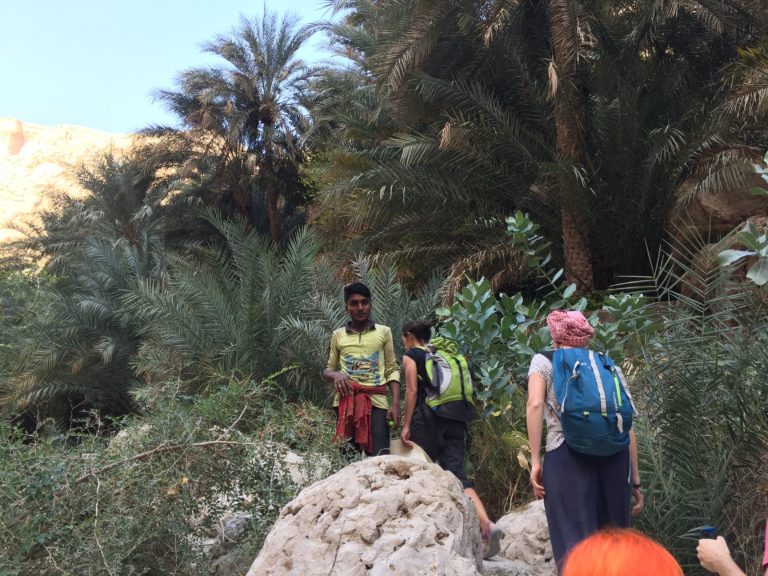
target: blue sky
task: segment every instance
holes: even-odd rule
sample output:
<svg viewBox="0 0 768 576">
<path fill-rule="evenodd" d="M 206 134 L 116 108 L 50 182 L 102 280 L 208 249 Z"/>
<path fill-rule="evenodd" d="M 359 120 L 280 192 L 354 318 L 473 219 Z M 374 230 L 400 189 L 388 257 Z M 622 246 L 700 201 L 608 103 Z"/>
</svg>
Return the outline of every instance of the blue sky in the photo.
<svg viewBox="0 0 768 576">
<path fill-rule="evenodd" d="M 214 57 L 201 53 L 201 45 L 221 34 L 230 32 L 238 23 L 241 14 L 250 18 L 260 15 L 264 8 L 280 13 L 289 12 L 309 23 L 328 16 L 322 0 L 21 0 L 0 0 L 0 118 L 9 117 L 36 124 L 75 124 L 112 132 L 131 132 L 150 124 L 171 124 L 176 121 L 160 104 L 152 102 L 152 92 L 158 88 L 173 88 L 176 75 L 184 69 L 216 62 Z M 325 42 L 317 37 L 301 56 L 307 60 L 324 57 Z"/>
</svg>

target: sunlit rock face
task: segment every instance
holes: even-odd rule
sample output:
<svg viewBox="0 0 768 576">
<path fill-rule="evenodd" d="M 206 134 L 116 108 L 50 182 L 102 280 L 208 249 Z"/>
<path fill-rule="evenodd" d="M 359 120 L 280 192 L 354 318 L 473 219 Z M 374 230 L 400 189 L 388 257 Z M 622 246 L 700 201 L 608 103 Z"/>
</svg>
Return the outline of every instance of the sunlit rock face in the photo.
<svg viewBox="0 0 768 576">
<path fill-rule="evenodd" d="M 19 233 L 11 227 L 13 223 L 26 218 L 32 217 L 41 210 L 47 208 L 54 193 L 64 192 L 76 195 L 84 193 L 73 175 L 77 167 L 90 164 L 102 152 L 110 149 L 118 153 L 128 151 L 135 137 L 128 134 L 112 134 L 83 127 L 67 125 L 51 126 L 28 124 L 16 119 L 0 118 L 0 243 L 18 237 Z"/>
<path fill-rule="evenodd" d="M 257 558 L 251 566 L 248 576 L 385 576 L 396 575 L 475 576 L 482 573 L 482 552 L 478 521 L 472 506 L 455 477 L 438 466 L 395 456 L 380 456 L 351 464 L 337 473 L 306 488 L 284 508 Z"/>
</svg>

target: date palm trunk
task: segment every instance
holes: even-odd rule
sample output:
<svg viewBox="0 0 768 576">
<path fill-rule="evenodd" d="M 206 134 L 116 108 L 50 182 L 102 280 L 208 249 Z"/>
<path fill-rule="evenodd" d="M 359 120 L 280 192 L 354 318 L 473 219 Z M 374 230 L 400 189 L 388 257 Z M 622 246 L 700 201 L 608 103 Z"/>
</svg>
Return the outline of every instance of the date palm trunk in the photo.
<svg viewBox="0 0 768 576">
<path fill-rule="evenodd" d="M 577 53 L 580 40 L 570 0 L 548 0 L 553 56 L 552 69 L 550 74 L 551 90 L 554 100 L 554 117 L 556 129 L 556 146 L 558 157 L 576 167 L 584 167 L 587 161 L 584 133 L 586 110 L 583 93 L 579 85 Z M 579 199 L 568 195 L 573 186 L 572 176 L 561 170 L 558 200 L 561 213 L 563 251 L 566 279 L 577 284 L 579 294 L 594 289 L 594 281 L 587 219 L 584 214 L 579 214 Z"/>
<path fill-rule="evenodd" d="M 279 245 L 281 239 L 280 234 L 281 225 L 278 203 L 278 194 L 275 188 L 275 179 L 273 158 L 270 144 L 267 140 L 266 152 L 264 160 L 265 194 L 269 224 L 270 236 L 272 241 L 275 245 Z"/>
</svg>

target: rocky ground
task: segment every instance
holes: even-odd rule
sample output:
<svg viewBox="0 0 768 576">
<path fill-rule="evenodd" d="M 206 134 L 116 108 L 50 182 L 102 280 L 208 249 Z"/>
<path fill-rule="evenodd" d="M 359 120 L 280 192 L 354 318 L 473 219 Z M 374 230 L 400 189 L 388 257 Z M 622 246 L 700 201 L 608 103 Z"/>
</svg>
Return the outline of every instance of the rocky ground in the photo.
<svg viewBox="0 0 768 576">
<path fill-rule="evenodd" d="M 398 574 L 406 575 L 469 576 L 482 574 L 498 576 L 554 576 L 555 572 L 542 503 L 535 502 L 499 520 L 497 524 L 504 532 L 501 553 L 492 560 L 483 562 L 477 516 L 454 476 L 436 465 L 394 456 L 384 456 L 353 463 L 335 474 L 306 488 L 284 508 L 258 556 L 251 566 L 248 576 L 306 576 L 319 575 L 370 576 Z"/>
</svg>

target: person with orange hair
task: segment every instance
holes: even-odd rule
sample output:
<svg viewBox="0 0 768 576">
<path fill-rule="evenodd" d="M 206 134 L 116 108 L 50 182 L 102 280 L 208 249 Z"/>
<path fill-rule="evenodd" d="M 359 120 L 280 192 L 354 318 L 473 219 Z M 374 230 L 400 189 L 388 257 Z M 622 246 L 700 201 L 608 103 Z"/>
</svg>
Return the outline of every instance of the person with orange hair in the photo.
<svg viewBox="0 0 768 576">
<path fill-rule="evenodd" d="M 683 571 L 672 555 L 659 543 L 637 531 L 632 529 L 607 529 L 595 533 L 575 546 L 568 555 L 565 561 L 563 576 L 683 576 Z"/>
</svg>

